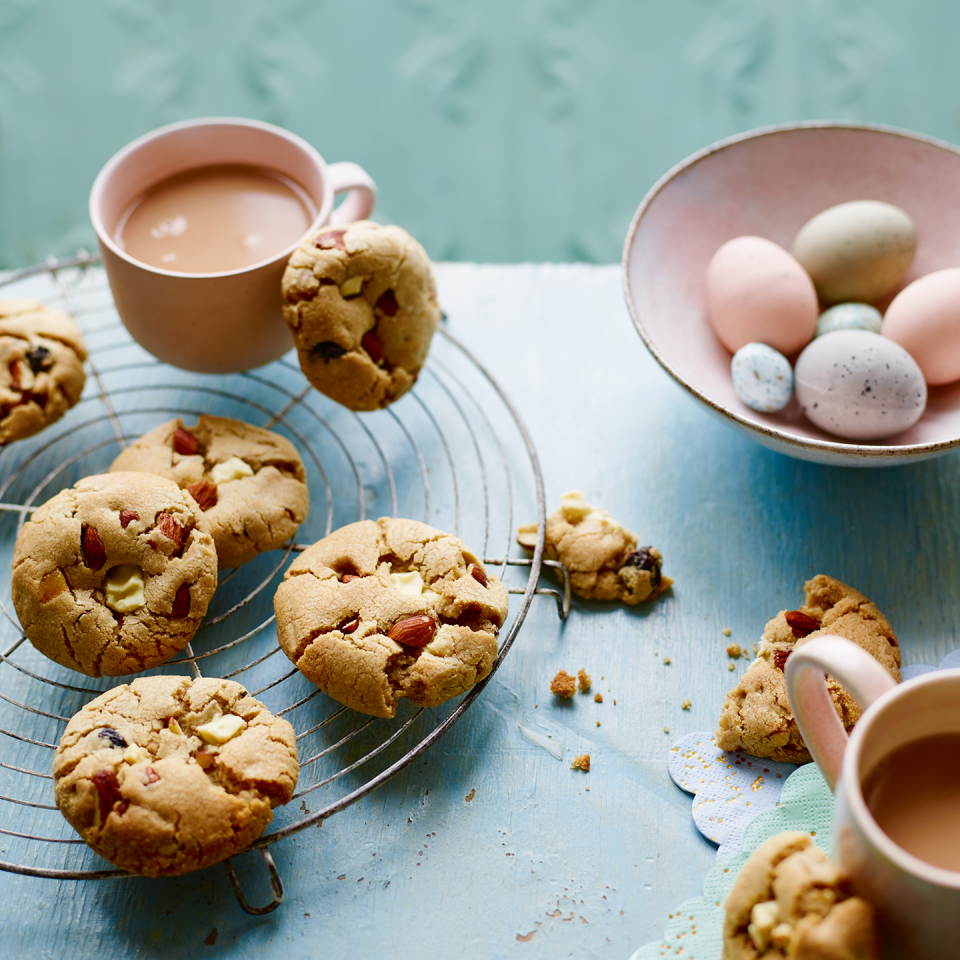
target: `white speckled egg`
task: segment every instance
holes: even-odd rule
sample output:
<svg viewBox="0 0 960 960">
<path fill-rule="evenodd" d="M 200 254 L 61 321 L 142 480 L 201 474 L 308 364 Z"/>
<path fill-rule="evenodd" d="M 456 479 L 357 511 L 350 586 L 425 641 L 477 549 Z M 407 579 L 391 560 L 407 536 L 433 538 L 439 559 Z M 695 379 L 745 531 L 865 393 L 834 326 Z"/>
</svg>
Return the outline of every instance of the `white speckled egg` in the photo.
<svg viewBox="0 0 960 960">
<path fill-rule="evenodd" d="M 803 348 L 813 337 L 818 313 L 817 295 L 812 282 L 797 261 L 785 250 L 768 239 L 752 236 L 742 236 L 731 240 L 721 246 L 710 261 L 706 281 L 707 312 L 710 323 L 719 340 L 732 354 L 750 342 L 764 343 L 785 354 L 792 354 Z"/>
<path fill-rule="evenodd" d="M 861 303 L 844 303 L 832 307 L 822 313 L 817 321 L 816 336 L 840 330 L 857 329 L 866 330 L 873 333 L 880 333 L 883 318 L 879 310 L 867 304 Z"/>
<path fill-rule="evenodd" d="M 839 204 L 816 215 L 801 228 L 793 243 L 793 254 L 811 277 L 821 300 L 826 303 L 853 301 L 872 303 L 893 290 L 902 280 L 913 260 L 917 240 L 915 226 L 907 213 L 892 204 L 871 200 L 863 200 Z"/>
<path fill-rule="evenodd" d="M 793 386 L 793 372 L 788 360 L 776 350 L 762 343 L 749 343 L 736 352 L 731 363 L 731 372 L 735 391 L 742 402 L 752 409 L 761 412 L 775 412 L 786 406 L 792 394 Z"/>
<path fill-rule="evenodd" d="M 903 348 L 882 336 L 862 330 L 847 330 L 830 333 L 815 339 L 801 354 L 796 363 L 794 373 L 796 395 L 804 413 L 816 426 L 829 433 L 852 440 L 878 440 L 904 431 L 919 420 L 926 406 L 927 390 L 921 369 Z"/>
<path fill-rule="evenodd" d="M 884 317 L 883 335 L 898 343 L 914 357 L 922 371 L 928 384 L 944 384 L 960 379 L 960 268 L 949 268 L 930 273 L 916 280 L 901 291 L 890 304 Z"/>
</svg>

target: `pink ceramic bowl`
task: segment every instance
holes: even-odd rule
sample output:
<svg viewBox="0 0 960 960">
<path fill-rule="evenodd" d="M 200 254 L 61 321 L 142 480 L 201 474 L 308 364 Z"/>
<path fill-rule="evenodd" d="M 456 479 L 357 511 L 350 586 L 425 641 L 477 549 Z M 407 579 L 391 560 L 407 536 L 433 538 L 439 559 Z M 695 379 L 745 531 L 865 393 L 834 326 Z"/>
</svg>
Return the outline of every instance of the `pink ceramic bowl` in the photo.
<svg viewBox="0 0 960 960">
<path fill-rule="evenodd" d="M 789 249 L 799 228 L 816 213 L 841 202 L 862 199 L 883 200 L 904 208 L 915 221 L 918 232 L 917 254 L 903 285 L 933 270 L 960 266 L 960 230 L 956 229 L 960 200 L 960 150 L 950 144 L 894 128 L 827 122 L 812 122 L 757 130 L 727 139 L 693 155 L 668 172 L 647 194 L 631 222 L 621 261 L 626 302 L 642 339 L 661 366 L 707 409 L 762 445 L 797 458 L 834 465 L 873 466 L 901 464 L 940 455 L 960 445 L 960 382 L 930 389 L 927 409 L 918 423 L 904 433 L 880 442 L 847 443 L 820 431 L 803 417 L 795 400 L 778 414 L 762 414 L 749 409 L 735 395 L 730 374 L 731 354 L 719 343 L 708 325 L 705 304 L 705 279 L 708 262 L 721 243 L 740 235 L 760 235 Z"/>
</svg>

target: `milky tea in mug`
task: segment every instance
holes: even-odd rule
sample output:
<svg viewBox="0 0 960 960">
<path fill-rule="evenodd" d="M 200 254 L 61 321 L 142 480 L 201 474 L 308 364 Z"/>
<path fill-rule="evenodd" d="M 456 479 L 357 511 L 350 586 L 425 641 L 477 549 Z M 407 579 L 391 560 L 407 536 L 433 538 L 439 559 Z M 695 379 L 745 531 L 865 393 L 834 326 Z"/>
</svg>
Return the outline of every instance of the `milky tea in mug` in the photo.
<svg viewBox="0 0 960 960">
<path fill-rule="evenodd" d="M 113 232 L 113 241 L 128 255 L 145 264 L 170 271 L 195 274 L 216 273 L 242 269 L 267 260 L 299 240 L 305 234 L 317 216 L 316 206 L 303 188 L 281 172 L 244 164 L 216 164 L 183 171 L 160 181 L 135 198 L 121 216 Z"/>
<path fill-rule="evenodd" d="M 927 863 L 960 873 L 960 733 L 942 733 L 907 742 L 880 759 L 863 779 L 861 789 L 868 808 L 883 832 L 900 847 Z"/>
</svg>

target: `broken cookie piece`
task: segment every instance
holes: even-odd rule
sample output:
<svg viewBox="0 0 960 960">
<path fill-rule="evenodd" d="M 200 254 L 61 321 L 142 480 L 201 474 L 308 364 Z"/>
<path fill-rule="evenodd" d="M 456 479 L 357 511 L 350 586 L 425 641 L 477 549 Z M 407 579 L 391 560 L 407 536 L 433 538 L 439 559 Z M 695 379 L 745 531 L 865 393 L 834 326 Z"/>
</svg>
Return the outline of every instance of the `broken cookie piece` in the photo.
<svg viewBox="0 0 960 960">
<path fill-rule="evenodd" d="M 460 539 L 412 519 L 383 518 L 353 523 L 336 531 L 304 551 L 288 570 L 274 600 L 279 645 L 304 676 L 337 701 L 360 712 L 380 717 L 394 717 L 400 697 L 421 706 L 434 707 L 468 690 L 490 673 L 498 648 L 497 638 L 508 613 L 508 592 Z"/>
<path fill-rule="evenodd" d="M 788 830 L 763 842 L 742 866 L 726 901 L 722 960 L 880 960 L 880 948 L 874 909 L 867 901 L 850 895 L 848 880 L 841 870 L 813 845 L 808 834 Z"/>
<path fill-rule="evenodd" d="M 570 699 L 575 695 L 577 687 L 577 681 L 575 677 L 563 670 L 559 670 L 551 682 L 550 687 L 551 693 L 565 699 Z"/>
<path fill-rule="evenodd" d="M 0 301 L 0 445 L 35 434 L 58 419 L 79 401 L 85 382 L 83 363 L 88 354 L 80 331 L 72 317 L 61 311 L 50 309 L 30 298 L 9 298 Z"/>
<path fill-rule="evenodd" d="M 766 625 L 756 658 L 727 697 L 720 717 L 716 738 L 718 746 L 725 751 L 740 750 L 754 756 L 798 764 L 810 761 L 811 757 L 802 740 L 788 702 L 783 670 L 792 650 L 808 640 L 825 634 L 838 635 L 851 640 L 876 659 L 898 683 L 901 679 L 899 644 L 887 620 L 874 604 L 856 590 L 826 575 L 817 575 L 805 584 L 805 602 L 799 610 L 782 611 Z M 841 684 L 828 676 L 827 687 L 838 715 L 849 732 L 862 714 L 859 705 Z"/>
<path fill-rule="evenodd" d="M 585 599 L 618 601 L 632 605 L 652 599 L 669 588 L 673 581 L 662 574 L 662 557 L 658 549 L 650 546 L 637 548 L 637 537 L 611 517 L 607 511 L 588 505 L 579 491 L 573 490 L 562 495 L 560 508 L 546 520 L 545 555 L 547 559 L 558 560 L 569 570 L 571 590 Z M 537 539 L 537 525 L 527 525 L 519 527 L 517 541 L 524 549 L 533 550 Z"/>
<path fill-rule="evenodd" d="M 294 730 L 286 720 L 273 716 L 236 681 L 159 675 L 118 686 L 93 700 L 72 717 L 56 751 L 53 770 L 56 803 L 62 814 L 92 849 L 120 868 L 145 876 L 178 875 L 217 863 L 241 851 L 260 836 L 272 818 L 272 809 L 291 800 L 299 772 Z"/>
</svg>

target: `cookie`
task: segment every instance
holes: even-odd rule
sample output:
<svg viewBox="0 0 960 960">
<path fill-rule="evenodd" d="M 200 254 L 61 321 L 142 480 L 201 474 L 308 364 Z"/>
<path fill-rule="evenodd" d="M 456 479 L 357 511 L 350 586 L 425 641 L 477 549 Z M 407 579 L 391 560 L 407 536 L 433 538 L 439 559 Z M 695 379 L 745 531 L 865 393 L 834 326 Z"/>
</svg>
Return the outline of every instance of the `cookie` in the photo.
<svg viewBox="0 0 960 960">
<path fill-rule="evenodd" d="M 283 314 L 293 334 L 302 371 L 316 389 L 352 410 L 367 411 L 385 407 L 411 389 L 425 360 L 440 314 L 431 262 L 420 244 L 401 228 L 360 221 L 345 227 L 328 227 L 303 242 L 292 255 L 282 279 Z"/>
<path fill-rule="evenodd" d="M 68 314 L 47 308 L 38 301 L 27 298 L 0 299 L 0 445 L 35 434 L 57 420 L 80 399 L 85 381 L 83 365 L 87 352 L 80 330 Z"/>
<path fill-rule="evenodd" d="M 755 756 L 796 763 L 807 763 L 811 758 L 803 742 L 788 703 L 783 668 L 792 650 L 809 639 L 826 634 L 838 635 L 851 640 L 876 659 L 899 683 L 901 658 L 898 641 L 885 617 L 867 598 L 849 586 L 825 575 L 817 575 L 804 585 L 806 600 L 799 610 L 781 612 L 766 625 L 756 658 L 733 690 L 728 693 L 722 711 L 716 736 L 718 746 L 725 751 L 740 750 Z M 834 706 L 846 729 L 851 730 L 862 713 L 859 705 L 841 684 L 828 676 L 827 684 Z"/>
<path fill-rule="evenodd" d="M 53 769 L 56 803 L 62 814 L 93 850 L 119 868 L 147 876 L 178 875 L 217 863 L 241 851 L 260 836 L 272 818 L 272 809 L 291 800 L 299 774 L 294 730 L 287 721 L 273 716 L 236 681 L 158 675 L 116 687 L 89 703 L 71 719 L 55 753 Z"/>
<path fill-rule="evenodd" d="M 195 634 L 217 585 L 217 555 L 198 504 L 172 481 L 151 474 L 123 472 L 87 477 L 39 507 L 22 529 L 14 547 L 12 599 L 25 634 L 36 649 L 59 664 L 93 677 L 129 675 L 161 664 L 183 648 Z"/>
<path fill-rule="evenodd" d="M 843 872 L 812 844 L 808 834 L 788 830 L 770 838 L 760 845 L 742 866 L 726 901 L 723 934 L 723 960 L 851 960 L 880 960 L 880 947 L 874 908 L 866 901 L 850 895 L 848 881 Z"/>
<path fill-rule="evenodd" d="M 278 548 L 291 538 L 307 516 L 309 503 L 305 469 L 299 453 L 290 441 L 276 433 L 233 419 L 202 414 L 195 425 L 186 429 L 180 419 L 169 420 L 139 438 L 119 455 L 110 467 L 110 471 L 143 471 L 168 478 L 192 494 L 203 511 L 209 531 L 215 543 L 220 570 L 240 566 L 264 552 Z"/>
<path fill-rule="evenodd" d="M 545 537 L 545 558 L 559 561 L 569 570 L 571 590 L 584 599 L 617 601 L 633 605 L 652 599 L 669 588 L 673 581 L 662 575 L 662 557 L 660 551 L 652 547 L 637 548 L 637 537 L 611 517 L 607 511 L 587 505 L 580 491 L 572 490 L 561 496 L 561 507 L 547 519 Z M 534 550 L 537 537 L 537 524 L 521 526 L 518 530 L 517 542 L 527 550 Z"/>
<path fill-rule="evenodd" d="M 414 520 L 384 518 L 353 523 L 338 530 L 309 548 L 290 566 L 274 598 L 280 647 L 308 679 L 337 701 L 362 713 L 391 718 L 403 696 L 420 706 L 434 707 L 464 692 L 489 674 L 498 650 L 497 637 L 508 611 L 508 593 L 497 577 L 489 573 L 461 540 Z"/>
</svg>

